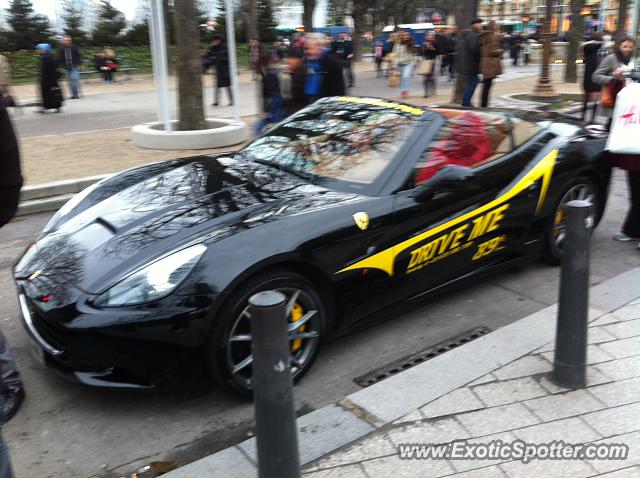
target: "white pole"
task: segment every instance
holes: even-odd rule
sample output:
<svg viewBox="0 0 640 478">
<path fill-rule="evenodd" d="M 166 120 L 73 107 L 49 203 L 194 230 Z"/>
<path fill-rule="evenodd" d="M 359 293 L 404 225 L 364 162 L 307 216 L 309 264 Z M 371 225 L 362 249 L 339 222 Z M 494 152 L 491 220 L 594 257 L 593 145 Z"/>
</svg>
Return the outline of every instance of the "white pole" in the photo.
<svg viewBox="0 0 640 478">
<path fill-rule="evenodd" d="M 239 104 L 237 69 L 237 61 L 235 35 L 233 12 L 233 2 L 230 0 L 225 0 L 226 15 L 227 45 L 228 49 L 230 73 L 231 79 L 231 88 L 233 99 L 233 115 L 235 121 L 240 121 Z"/>
<path fill-rule="evenodd" d="M 639 14 L 640 2 L 639 0 L 635 0 L 634 3 L 632 16 L 631 21 L 630 36 L 635 40 L 637 40 L 638 26 Z"/>
<path fill-rule="evenodd" d="M 151 10 L 151 16 L 149 24 L 151 47 L 153 71 L 156 88 L 158 119 L 164 126 L 164 131 L 171 131 L 168 85 L 168 70 L 167 51 L 165 37 L 164 15 L 163 10 L 162 0 L 151 0 L 150 4 Z"/>
</svg>

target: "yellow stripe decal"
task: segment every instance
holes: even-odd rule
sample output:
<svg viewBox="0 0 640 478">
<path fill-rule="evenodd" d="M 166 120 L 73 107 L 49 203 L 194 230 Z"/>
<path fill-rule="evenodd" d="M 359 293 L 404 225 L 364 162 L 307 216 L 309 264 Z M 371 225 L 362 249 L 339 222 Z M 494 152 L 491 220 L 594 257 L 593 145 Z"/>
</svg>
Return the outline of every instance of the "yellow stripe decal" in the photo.
<svg viewBox="0 0 640 478">
<path fill-rule="evenodd" d="M 402 111 L 415 115 L 420 115 L 424 114 L 424 110 L 407 105 L 391 102 L 381 100 L 361 98 L 355 97 L 339 97 L 334 99 L 337 101 L 353 103 L 371 105 L 376 106 L 385 107 Z"/>
<path fill-rule="evenodd" d="M 508 190 L 503 194 L 492 201 L 478 208 L 422 233 L 351 265 L 337 272 L 340 273 L 357 269 L 380 269 L 392 277 L 394 273 L 394 263 L 397 256 L 410 247 L 449 228 L 453 227 L 508 201 L 530 187 L 538 180 L 542 180 L 540 194 L 536 209 L 537 216 L 546 198 L 558 152 L 557 149 L 550 152 Z"/>
</svg>

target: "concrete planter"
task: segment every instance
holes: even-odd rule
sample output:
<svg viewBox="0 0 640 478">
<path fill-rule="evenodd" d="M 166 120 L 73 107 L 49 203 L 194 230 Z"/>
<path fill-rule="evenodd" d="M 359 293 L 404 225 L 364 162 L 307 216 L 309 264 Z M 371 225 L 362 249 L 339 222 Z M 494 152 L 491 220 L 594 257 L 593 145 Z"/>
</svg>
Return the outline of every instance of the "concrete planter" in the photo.
<svg viewBox="0 0 640 478">
<path fill-rule="evenodd" d="M 230 146 L 241 143 L 245 140 L 247 127 L 245 123 L 227 119 L 206 119 L 209 129 L 190 131 L 177 131 L 165 132 L 161 122 L 146 123 L 133 126 L 131 130 L 134 144 L 139 147 L 151 149 L 174 150 L 206 149 Z M 172 127 L 177 127 L 178 120 L 172 120 Z"/>
</svg>

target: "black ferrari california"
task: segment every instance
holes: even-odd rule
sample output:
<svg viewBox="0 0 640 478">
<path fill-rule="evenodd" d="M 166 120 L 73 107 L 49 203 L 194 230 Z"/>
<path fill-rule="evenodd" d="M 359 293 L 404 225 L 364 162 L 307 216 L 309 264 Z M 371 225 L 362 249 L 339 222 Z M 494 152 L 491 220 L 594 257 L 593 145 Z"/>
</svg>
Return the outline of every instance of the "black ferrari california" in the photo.
<svg viewBox="0 0 640 478">
<path fill-rule="evenodd" d="M 228 390 L 246 394 L 252 388 L 251 332 L 247 315 L 247 299 L 259 290 L 276 289 L 286 294 L 293 377 L 299 378 L 311 367 L 323 339 L 356 322 L 439 292 L 444 287 L 474 280 L 486 273 L 541 257 L 552 263 L 560 259 L 565 232 L 562 204 L 577 198 L 591 200 L 596 224 L 604 208 L 610 176 L 603 140 L 574 123 L 511 111 L 423 108 L 373 98 L 335 97 L 319 101 L 283 121 L 238 152 L 214 156 L 198 156 L 146 165 L 108 177 L 75 196 L 55 214 L 38 238 L 16 263 L 14 271 L 23 321 L 39 358 L 67 377 L 89 385 L 109 387 L 151 387 L 160 384 L 182 357 L 198 357 L 218 384 Z"/>
</svg>

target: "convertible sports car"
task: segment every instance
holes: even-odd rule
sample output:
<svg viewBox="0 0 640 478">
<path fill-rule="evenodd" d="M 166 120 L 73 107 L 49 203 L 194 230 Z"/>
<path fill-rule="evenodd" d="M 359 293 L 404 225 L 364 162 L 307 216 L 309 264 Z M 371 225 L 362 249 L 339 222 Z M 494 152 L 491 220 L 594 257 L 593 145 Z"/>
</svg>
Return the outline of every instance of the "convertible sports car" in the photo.
<svg viewBox="0 0 640 478">
<path fill-rule="evenodd" d="M 597 223 L 607 198 L 610 170 L 602 139 L 568 121 L 555 121 L 512 111 L 476 111 L 444 107 L 425 109 L 373 98 L 335 97 L 319 101 L 280 123 L 237 153 L 193 157 L 147 165 L 108 177 L 74 197 L 57 213 L 16 264 L 14 271 L 24 323 L 38 357 L 63 375 L 89 385 L 112 387 L 151 387 L 161 383 L 183 357 L 198 357 L 220 387 L 243 394 L 251 391 L 251 334 L 247 312 L 247 299 L 258 290 L 278 289 L 287 296 L 292 371 L 298 379 L 311 367 L 322 339 L 360 320 L 391 311 L 396 303 L 418 300 L 488 272 L 540 257 L 558 263 L 565 235 L 562 205 L 573 198 L 589 199 L 593 204 L 593 220 Z"/>
</svg>

